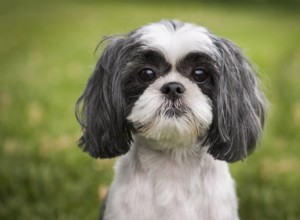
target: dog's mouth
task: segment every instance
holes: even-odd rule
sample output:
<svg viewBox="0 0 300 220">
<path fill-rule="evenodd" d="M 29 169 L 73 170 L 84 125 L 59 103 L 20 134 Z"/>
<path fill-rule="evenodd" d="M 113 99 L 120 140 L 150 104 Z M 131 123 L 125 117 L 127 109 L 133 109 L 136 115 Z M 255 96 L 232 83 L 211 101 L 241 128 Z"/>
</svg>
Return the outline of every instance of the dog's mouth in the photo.
<svg viewBox="0 0 300 220">
<path fill-rule="evenodd" d="M 184 115 L 185 112 L 180 109 L 177 108 L 173 106 L 173 107 L 170 108 L 165 111 L 164 115 L 167 117 L 182 117 L 180 116 Z"/>
<path fill-rule="evenodd" d="M 187 106 L 181 101 L 173 101 L 171 102 L 169 101 L 165 103 L 165 105 L 160 108 L 159 114 L 165 117 L 172 118 L 174 117 L 177 118 L 181 117 L 187 114 L 188 110 Z"/>
</svg>

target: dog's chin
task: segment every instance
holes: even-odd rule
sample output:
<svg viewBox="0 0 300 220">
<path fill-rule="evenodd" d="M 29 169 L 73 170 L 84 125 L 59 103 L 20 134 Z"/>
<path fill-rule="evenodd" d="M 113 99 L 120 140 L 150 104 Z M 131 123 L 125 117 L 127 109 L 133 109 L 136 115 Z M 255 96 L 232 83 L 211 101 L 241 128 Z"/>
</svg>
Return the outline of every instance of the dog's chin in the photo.
<svg viewBox="0 0 300 220">
<path fill-rule="evenodd" d="M 150 122 L 143 126 L 138 129 L 138 134 L 149 140 L 159 142 L 167 148 L 181 148 L 193 146 L 202 139 L 206 132 L 206 129 L 201 129 L 201 127 L 197 125 L 196 120 L 190 119 L 191 116 L 186 112 L 177 108 L 172 107 L 164 111 L 163 115 L 156 116 Z"/>
</svg>

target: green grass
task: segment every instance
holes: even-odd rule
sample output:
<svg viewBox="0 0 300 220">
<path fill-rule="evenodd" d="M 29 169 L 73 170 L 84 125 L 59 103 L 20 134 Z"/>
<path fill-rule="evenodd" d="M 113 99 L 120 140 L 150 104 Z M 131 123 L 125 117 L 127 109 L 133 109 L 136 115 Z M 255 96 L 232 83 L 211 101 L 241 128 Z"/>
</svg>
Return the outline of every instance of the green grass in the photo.
<svg viewBox="0 0 300 220">
<path fill-rule="evenodd" d="M 265 90 L 270 102 L 269 116 L 264 138 L 260 148 L 248 159 L 231 166 L 233 175 L 236 180 L 240 204 L 241 219 L 295 220 L 300 218 L 300 174 L 300 147 L 300 74 L 300 43 L 299 8 L 271 6 L 186 3 L 162 4 L 110 3 L 60 1 L 48 2 L 36 1 L 7 1 L 1 3 L 0 10 L 0 190 L 0 219 L 96 219 L 98 214 L 98 204 L 112 178 L 112 160 L 95 161 L 76 147 L 76 141 L 80 134 L 80 129 L 74 117 L 74 103 L 82 91 L 85 83 L 97 59 L 93 54 L 95 47 L 103 35 L 126 32 L 143 24 L 166 18 L 174 18 L 206 25 L 215 33 L 229 38 L 241 46 L 258 67 Z"/>
</svg>

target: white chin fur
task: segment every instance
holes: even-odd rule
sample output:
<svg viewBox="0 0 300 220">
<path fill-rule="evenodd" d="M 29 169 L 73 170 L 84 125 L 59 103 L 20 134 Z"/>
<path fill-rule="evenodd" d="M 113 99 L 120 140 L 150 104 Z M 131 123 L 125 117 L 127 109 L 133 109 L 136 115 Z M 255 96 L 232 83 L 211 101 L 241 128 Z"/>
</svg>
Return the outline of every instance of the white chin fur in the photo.
<svg viewBox="0 0 300 220">
<path fill-rule="evenodd" d="M 145 138 L 165 142 L 174 146 L 185 146 L 196 142 L 197 140 L 205 135 L 212 121 L 212 113 L 211 102 L 209 98 L 201 92 L 200 88 L 195 83 L 175 72 L 172 72 L 167 75 L 158 79 L 148 87 L 135 103 L 131 113 L 127 118 L 127 119 L 133 123 L 139 134 L 145 137 Z M 167 82 L 180 82 L 186 89 L 183 96 L 180 101 L 186 110 L 185 114 L 178 116 L 168 116 L 164 114 L 167 110 L 166 105 L 168 102 L 165 97 L 160 91 L 161 87 Z"/>
</svg>

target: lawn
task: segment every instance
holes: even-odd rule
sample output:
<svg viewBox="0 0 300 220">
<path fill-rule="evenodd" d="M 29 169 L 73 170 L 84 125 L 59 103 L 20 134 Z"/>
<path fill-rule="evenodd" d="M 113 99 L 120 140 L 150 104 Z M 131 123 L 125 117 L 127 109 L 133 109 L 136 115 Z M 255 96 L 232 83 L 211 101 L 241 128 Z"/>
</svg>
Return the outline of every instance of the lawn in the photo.
<svg viewBox="0 0 300 220">
<path fill-rule="evenodd" d="M 236 182 L 240 205 L 240 215 L 242 220 L 264 219 L 279 220 L 295 220 L 300 218 L 300 134 L 300 8 L 290 6 L 248 5 L 189 3 L 113 3 L 101 3 L 94 1 L 33 1 L 1 1 L 0 12 L 0 198 L 0 219 L 8 220 L 13 219 L 31 220 L 42 219 L 97 219 L 98 207 L 113 176 L 113 160 L 96 160 L 83 153 L 75 144 L 80 134 L 80 128 L 74 116 L 74 104 L 81 93 L 97 59 L 99 53 L 94 54 L 94 49 L 104 35 L 127 32 L 143 24 L 166 18 L 173 18 L 205 25 L 216 34 L 229 38 L 241 46 L 258 67 L 264 90 L 270 102 L 268 119 L 263 141 L 255 153 L 244 161 L 231 165 L 231 169 Z"/>
</svg>

